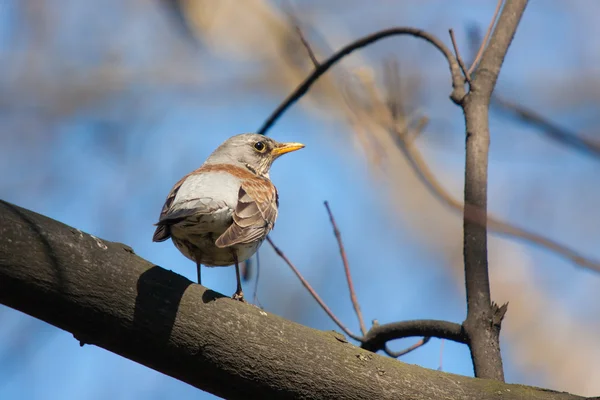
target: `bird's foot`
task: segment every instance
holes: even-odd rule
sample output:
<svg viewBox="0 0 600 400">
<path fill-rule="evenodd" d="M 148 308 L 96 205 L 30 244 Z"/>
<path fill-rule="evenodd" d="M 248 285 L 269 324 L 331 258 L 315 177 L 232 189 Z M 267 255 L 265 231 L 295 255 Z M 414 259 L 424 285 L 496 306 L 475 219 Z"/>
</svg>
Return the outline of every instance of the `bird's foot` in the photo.
<svg viewBox="0 0 600 400">
<path fill-rule="evenodd" d="M 235 291 L 237 292 L 232 295 L 232 299 L 237 300 L 241 302 L 246 302 L 244 298 L 243 292 L 241 291 Z"/>
</svg>

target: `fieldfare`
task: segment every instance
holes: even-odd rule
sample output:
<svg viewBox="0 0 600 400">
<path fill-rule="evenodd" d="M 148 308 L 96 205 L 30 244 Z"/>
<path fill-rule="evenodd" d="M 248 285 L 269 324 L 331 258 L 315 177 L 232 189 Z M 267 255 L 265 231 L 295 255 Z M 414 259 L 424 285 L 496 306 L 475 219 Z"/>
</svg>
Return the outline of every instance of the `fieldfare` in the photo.
<svg viewBox="0 0 600 400">
<path fill-rule="evenodd" d="M 236 269 L 237 289 L 232 298 L 243 301 L 243 293 L 240 280 L 239 263 L 245 261 L 255 253 L 273 227 L 278 213 L 278 193 L 269 176 L 269 171 L 273 161 L 283 154 L 301 149 L 305 145 L 298 143 L 281 143 L 261 135 L 248 133 L 234 136 L 222 143 L 207 159 L 201 167 L 183 177 L 171 190 L 162 209 L 153 238 L 153 242 L 160 242 L 170 238 L 181 253 L 196 263 L 199 285 L 201 281 L 201 264 L 208 266 L 228 266 L 234 264 Z"/>
</svg>

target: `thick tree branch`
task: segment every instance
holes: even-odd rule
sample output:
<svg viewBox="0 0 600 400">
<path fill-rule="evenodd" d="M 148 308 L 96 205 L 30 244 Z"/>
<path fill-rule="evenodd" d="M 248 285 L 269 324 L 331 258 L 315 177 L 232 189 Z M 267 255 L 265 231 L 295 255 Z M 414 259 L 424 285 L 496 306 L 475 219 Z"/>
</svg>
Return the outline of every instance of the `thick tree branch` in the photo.
<svg viewBox="0 0 600 400">
<path fill-rule="evenodd" d="M 72 333 L 82 343 L 96 345 L 219 396 L 232 399 L 359 399 L 363 398 L 382 399 L 513 399 L 576 400 L 578 396 L 535 388 L 471 378 L 424 369 L 371 353 L 350 344 L 339 334 L 311 329 L 263 311 L 253 306 L 234 301 L 140 258 L 127 246 L 102 240 L 28 210 L 0 201 L 0 302 Z"/>
<path fill-rule="evenodd" d="M 479 64 L 473 73 L 470 91 L 462 103 L 465 118 L 466 132 L 465 197 L 465 209 L 472 207 L 485 216 L 487 215 L 487 186 L 488 154 L 490 138 L 489 129 L 489 110 L 490 100 L 504 59 L 528 0 L 507 0 Z M 467 318 L 463 325 L 467 334 L 476 376 L 503 381 L 504 376 L 499 344 L 500 323 L 506 310 L 505 306 L 499 308 L 491 303 L 488 269 L 486 217 L 482 218 L 480 223 L 473 222 L 465 212 L 464 225 L 464 255 L 467 303 Z"/>
</svg>

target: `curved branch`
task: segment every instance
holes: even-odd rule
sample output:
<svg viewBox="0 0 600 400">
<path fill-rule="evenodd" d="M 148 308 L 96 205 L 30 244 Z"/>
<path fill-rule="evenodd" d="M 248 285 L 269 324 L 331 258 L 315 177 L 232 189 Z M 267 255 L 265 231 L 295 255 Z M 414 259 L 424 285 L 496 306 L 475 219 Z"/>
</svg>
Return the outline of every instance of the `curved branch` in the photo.
<svg viewBox="0 0 600 400">
<path fill-rule="evenodd" d="M 289 108 L 303 96 L 318 79 L 334 65 L 343 58 L 358 49 L 362 48 L 387 37 L 402 35 L 408 35 L 422 39 L 430 43 L 442 53 L 448 62 L 452 79 L 452 84 L 453 90 L 450 96 L 455 103 L 459 103 L 465 95 L 464 85 L 465 81 L 458 62 L 452 52 L 435 36 L 425 31 L 416 28 L 408 27 L 397 27 L 380 31 L 364 37 L 349 44 L 318 65 L 314 70 L 277 108 L 257 132 L 264 135 L 284 113 Z"/>
<path fill-rule="evenodd" d="M 423 338 L 412 345 L 402 350 L 398 351 L 394 351 L 385 346 L 384 349 L 385 354 L 393 358 L 398 358 L 403 356 L 423 346 L 429 342 L 431 338 L 432 337 L 425 337 Z"/>
<path fill-rule="evenodd" d="M 384 350 L 387 342 L 393 340 L 411 337 L 433 337 L 446 339 L 465 344 L 467 343 L 467 338 L 463 329 L 460 324 L 447 321 L 437 320 L 413 320 L 409 321 L 403 321 L 380 325 L 374 325 L 369 331 L 363 340 L 361 348 L 375 352 L 379 350 Z"/>
</svg>

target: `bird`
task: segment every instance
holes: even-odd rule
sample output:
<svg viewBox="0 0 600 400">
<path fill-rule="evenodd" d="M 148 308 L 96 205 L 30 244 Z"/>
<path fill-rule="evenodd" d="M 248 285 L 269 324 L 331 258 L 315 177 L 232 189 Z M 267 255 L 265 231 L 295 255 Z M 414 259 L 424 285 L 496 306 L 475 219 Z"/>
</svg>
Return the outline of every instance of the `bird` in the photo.
<svg viewBox="0 0 600 400">
<path fill-rule="evenodd" d="M 233 299 L 244 301 L 239 268 L 239 264 L 248 259 L 256 252 L 274 226 L 278 214 L 279 198 L 277 190 L 270 179 L 269 172 L 274 161 L 282 155 L 304 148 L 303 144 L 294 142 L 283 143 L 256 133 L 245 133 L 230 137 L 214 150 L 202 165 L 179 180 L 170 191 L 162 208 L 153 237 L 153 242 L 162 242 L 170 238 L 177 249 L 186 257 L 196 263 L 198 284 L 201 284 L 201 264 L 210 267 L 235 265 L 237 284 Z"/>
</svg>

